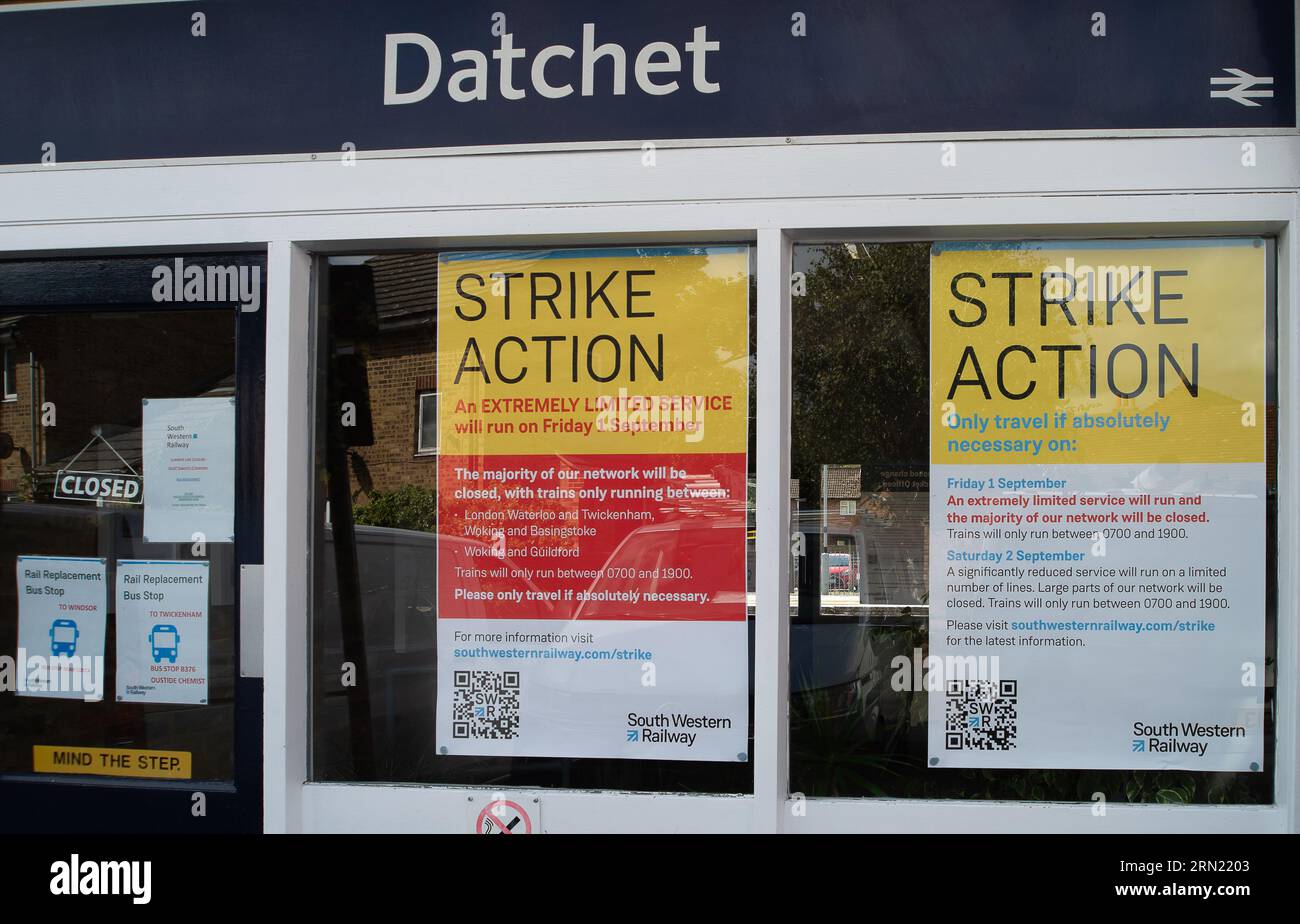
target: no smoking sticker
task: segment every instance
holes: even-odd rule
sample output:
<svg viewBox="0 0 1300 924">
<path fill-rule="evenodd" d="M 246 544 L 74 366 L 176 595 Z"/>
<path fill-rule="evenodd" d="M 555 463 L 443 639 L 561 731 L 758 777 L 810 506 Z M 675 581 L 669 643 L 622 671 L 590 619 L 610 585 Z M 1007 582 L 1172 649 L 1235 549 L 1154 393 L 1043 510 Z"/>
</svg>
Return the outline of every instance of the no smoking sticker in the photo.
<svg viewBox="0 0 1300 924">
<path fill-rule="evenodd" d="M 489 802 L 477 812 L 473 831 L 478 834 L 532 834 L 534 829 L 534 818 L 518 802 L 502 799 L 497 799 Z M 533 802 L 533 814 L 537 815 L 541 803 Z"/>
</svg>

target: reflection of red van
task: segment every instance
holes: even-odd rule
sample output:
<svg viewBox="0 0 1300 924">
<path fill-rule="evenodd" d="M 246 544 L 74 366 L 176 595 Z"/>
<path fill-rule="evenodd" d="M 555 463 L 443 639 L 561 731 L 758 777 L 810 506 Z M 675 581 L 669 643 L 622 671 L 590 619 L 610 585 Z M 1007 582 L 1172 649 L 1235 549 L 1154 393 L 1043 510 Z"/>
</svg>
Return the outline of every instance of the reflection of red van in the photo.
<svg viewBox="0 0 1300 924">
<path fill-rule="evenodd" d="M 713 519 L 700 518 L 645 526 L 634 530 L 615 548 L 587 592 L 594 597 L 579 604 L 574 614 L 574 619 L 642 619 L 741 620 L 746 619 L 745 562 L 746 522 L 742 516 Z M 636 604 L 621 598 L 633 593 L 641 595 Z M 602 599 L 601 594 L 609 594 L 612 599 Z"/>
<path fill-rule="evenodd" d="M 493 557 L 489 544 L 477 540 L 447 535 L 437 535 L 437 544 L 439 584 L 448 589 L 447 596 L 438 598 L 438 612 L 460 618 L 556 618 L 554 603 L 538 597 L 511 606 L 507 613 L 483 599 L 487 592 L 498 594 L 511 591 L 523 593 L 540 591 L 536 583 L 520 574 L 521 566 L 510 558 Z M 454 598 L 458 590 L 461 597 Z"/>
<path fill-rule="evenodd" d="M 857 578 L 850 554 L 846 553 L 830 552 L 827 556 L 828 573 L 831 589 L 857 590 Z"/>
</svg>

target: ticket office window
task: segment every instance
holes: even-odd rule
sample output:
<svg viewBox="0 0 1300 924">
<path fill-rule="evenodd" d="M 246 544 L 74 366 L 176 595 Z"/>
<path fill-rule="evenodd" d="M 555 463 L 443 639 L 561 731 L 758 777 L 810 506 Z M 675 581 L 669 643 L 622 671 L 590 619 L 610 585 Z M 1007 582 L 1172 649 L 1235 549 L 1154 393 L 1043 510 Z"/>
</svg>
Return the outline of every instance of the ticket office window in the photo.
<svg viewBox="0 0 1300 924">
<path fill-rule="evenodd" d="M 312 582 L 311 780 L 562 787 L 713 793 L 752 792 L 753 513 L 755 497 L 752 314 L 756 304 L 750 248 L 729 247 L 595 248 L 522 252 L 419 252 L 330 257 L 318 265 L 319 281 Z M 653 470 L 637 443 L 601 442 L 600 432 L 555 430 L 499 446 L 493 390 L 499 380 L 519 380 L 533 398 L 580 400 L 579 416 L 591 396 L 636 392 L 689 344 L 693 363 L 726 381 L 728 410 L 702 418 L 702 446 L 725 440 L 729 455 L 699 453 L 680 431 L 664 472 L 691 487 L 673 483 L 634 489 L 658 492 L 634 511 L 612 499 L 587 501 L 567 522 L 598 524 L 590 533 L 554 541 L 586 557 L 578 543 L 593 541 L 596 558 L 561 559 L 583 583 L 556 592 L 591 592 L 588 601 L 546 624 L 578 646 L 593 621 L 601 656 L 631 651 L 642 657 L 653 647 L 632 620 L 634 594 L 677 593 L 705 573 L 727 588 L 672 613 L 739 616 L 705 627 L 693 673 L 729 704 L 730 750 L 704 758 L 640 759 L 628 747 L 665 731 L 619 722 L 592 734 L 592 711 L 604 697 L 570 667 L 551 672 L 545 685 L 533 686 L 533 660 L 499 670 L 497 695 L 510 702 L 547 703 L 556 740 L 534 740 L 519 754 L 500 750 L 529 715 L 486 729 L 472 711 L 440 730 L 439 701 L 458 694 L 461 671 L 441 679 L 452 653 L 440 611 L 451 600 L 479 638 L 514 615 L 485 596 L 520 593 L 541 611 L 559 605 L 543 577 L 526 575 L 512 534 L 494 559 L 492 524 L 504 509 L 521 508 L 545 527 L 568 500 L 532 501 L 532 470 Z M 504 322 L 504 292 L 522 329 L 484 333 L 469 360 L 463 340 L 453 343 L 454 310 L 475 310 L 465 292 L 481 297 L 492 310 L 487 323 Z M 494 468 L 493 457 L 509 457 L 496 498 L 461 509 L 456 467 Z M 596 333 L 584 307 L 590 275 L 597 290 L 610 264 L 638 272 L 612 301 L 594 295 L 594 317 L 610 326 Z M 665 331 L 638 327 L 637 343 L 619 329 L 629 291 L 632 295 L 636 323 L 665 318 Z M 636 386 L 612 380 L 614 357 L 638 367 Z M 538 313 L 555 324 L 574 324 L 574 331 L 529 330 Z M 493 584 L 493 561 L 510 570 L 518 586 Z M 567 645 L 531 639 L 526 646 L 539 656 Z M 517 272 L 532 278 L 507 278 L 493 294 L 493 273 Z M 505 270 L 479 265 L 498 256 L 508 260 Z M 690 380 L 706 396 L 717 382 Z M 455 375 L 481 361 L 487 372 Z M 606 538 L 605 523 L 619 529 L 617 542 Z M 518 647 L 528 631 L 499 643 Z M 571 305 L 569 287 L 577 282 L 582 294 Z M 462 292 L 449 279 L 473 277 Z M 478 396 L 457 382 L 478 382 Z M 644 433 L 635 440 L 668 439 Z"/>
<path fill-rule="evenodd" d="M 1207 241 L 1135 242 L 1126 266 L 1193 271 L 1188 287 L 1168 286 L 1195 326 L 1206 310 L 1239 312 L 1241 332 L 1199 342 L 1199 375 L 1211 381 L 1196 401 L 1211 406 L 1203 426 L 1193 418 L 1168 453 L 1143 458 L 1126 482 L 1080 490 L 1093 495 L 1199 494 L 1203 473 L 1179 458 L 1189 445 L 1212 443 L 1196 457 L 1211 463 L 1233 459 L 1228 446 L 1243 423 L 1253 425 L 1251 457 L 1262 463 L 1246 488 L 1212 508 L 1220 534 L 1258 545 L 1262 564 L 1210 582 L 1229 587 L 1217 598 L 1192 578 L 1146 579 L 1167 589 L 1106 593 L 1083 578 L 1057 578 L 1061 609 L 1043 609 L 1037 594 L 1025 594 L 1024 609 L 955 608 L 996 594 L 947 593 L 947 613 L 999 639 L 1054 635 L 1083 647 L 1031 649 L 1062 681 L 1019 687 L 1018 748 L 1028 766 L 982 766 L 991 751 L 964 756 L 966 766 L 946 767 L 951 753 L 931 735 L 932 705 L 951 691 L 924 685 L 937 647 L 930 615 L 937 579 L 931 556 L 937 553 L 934 493 L 954 490 L 932 481 L 931 441 L 971 435 L 931 429 L 933 376 L 957 355 L 931 350 L 934 333 L 986 353 L 993 344 L 943 322 L 950 307 L 966 322 L 978 317 L 977 305 L 952 297 L 951 276 L 938 273 L 934 243 L 839 242 L 794 247 L 794 269 L 806 274 L 806 294 L 794 295 L 792 309 L 790 789 L 803 795 L 1051 801 L 1158 803 L 1270 804 L 1273 800 L 1277 601 L 1276 344 L 1272 243 Z M 1242 733 L 1262 735 L 1262 760 L 1232 771 L 1194 769 L 1199 757 L 1149 753 L 1169 741 L 1214 747 L 1220 738 L 1185 739 L 1176 704 L 1181 696 L 1209 713 L 1236 696 L 1259 704 L 1243 710 Z M 1222 542 L 1208 537 L 1194 521 L 1149 538 L 1113 540 L 1106 558 L 1084 555 L 1081 566 L 1153 568 L 1195 566 L 1219 572 Z M 1224 645 L 1237 645 L 1237 626 L 1253 625 L 1247 652 L 1229 667 L 1236 673 L 1249 661 L 1249 685 L 1206 696 L 1196 659 L 1207 655 L 1189 631 L 1197 621 L 1215 624 Z M 1195 401 L 1179 401 L 1168 366 L 1166 402 L 1106 395 L 1106 360 L 1063 364 L 1060 372 L 1100 377 L 1102 397 L 1085 408 L 1097 417 L 1198 414 Z M 1108 752 L 1119 768 L 1091 768 L 1035 753 L 1051 721 L 1077 722 L 1077 736 Z M 977 261 L 956 289 L 994 312 L 1007 310 L 1007 277 L 996 280 Z M 1151 643 L 1144 661 L 1121 669 L 1123 654 L 1102 627 L 1118 621 L 1153 626 L 1146 638 L 1129 632 L 1128 646 Z M 1223 365 L 1224 345 L 1265 399 L 1254 420 L 1239 420 L 1255 401 L 1224 386 L 1237 374 Z M 1047 251 L 1007 244 L 1010 273 L 1037 273 Z M 1145 708 L 1142 673 L 1165 676 L 1171 688 L 1159 700 L 1174 709 Z M 982 468 L 976 480 L 1031 473 L 1045 481 L 1055 468 L 1009 465 Z M 1021 315 L 1037 324 L 1043 292 L 1018 279 Z M 1023 392 L 1024 352 L 1015 351 L 1004 361 L 1007 391 Z M 1239 293 L 1197 287 L 1197 274 L 1248 281 Z M 1063 630 L 1022 628 L 1039 619 L 1054 625 L 1075 619 L 1091 627 Z M 1072 256 L 1081 288 L 1090 245 L 1082 241 Z M 1116 375 L 1137 374 L 1133 350 L 1115 360 Z M 1173 549 L 1171 563 L 1135 548 L 1137 542 Z M 998 649 L 1014 680 L 1021 648 Z M 986 366 L 995 401 L 1001 344 Z M 967 548 L 944 533 L 940 555 Z M 1168 343 L 1190 370 L 1187 341 Z M 1070 540 L 1041 539 L 1038 548 L 1054 552 Z M 1034 365 L 1055 386 L 1056 363 Z M 954 401 L 959 416 L 971 406 L 959 388 Z M 1173 253 L 1198 263 L 1160 266 Z M 959 723 L 956 744 L 981 744 L 970 739 Z M 1229 391 L 1214 415 L 1215 387 Z M 1082 288 L 1076 293 L 1081 320 L 1088 303 Z M 986 543 L 1003 552 L 1020 539 Z M 1104 282 L 1095 317 L 1105 316 Z M 1125 609 L 1093 610 L 1104 599 Z M 1092 699 L 1066 690 L 1100 690 Z M 1084 335 L 1072 344 L 1106 343 Z M 1122 380 L 1120 390 L 1135 391 L 1134 380 Z M 1213 609 L 1178 609 L 1195 601 Z"/>
</svg>

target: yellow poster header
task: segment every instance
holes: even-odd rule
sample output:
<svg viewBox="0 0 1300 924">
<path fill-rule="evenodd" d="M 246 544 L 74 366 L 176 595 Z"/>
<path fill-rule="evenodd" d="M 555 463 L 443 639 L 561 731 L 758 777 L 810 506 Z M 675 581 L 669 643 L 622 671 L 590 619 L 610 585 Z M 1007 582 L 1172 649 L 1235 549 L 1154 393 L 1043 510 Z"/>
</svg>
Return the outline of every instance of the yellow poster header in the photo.
<svg viewBox="0 0 1300 924">
<path fill-rule="evenodd" d="M 573 453 L 744 452 L 747 440 L 749 352 L 748 337 L 749 272 L 746 246 L 710 246 L 446 253 L 439 256 L 438 309 L 438 377 L 440 396 L 440 452 L 451 455 Z"/>
<path fill-rule="evenodd" d="M 1266 253 L 1262 239 L 939 244 L 931 259 L 931 459 L 936 464 L 1179 462 L 1260 462 L 1265 453 Z"/>
</svg>

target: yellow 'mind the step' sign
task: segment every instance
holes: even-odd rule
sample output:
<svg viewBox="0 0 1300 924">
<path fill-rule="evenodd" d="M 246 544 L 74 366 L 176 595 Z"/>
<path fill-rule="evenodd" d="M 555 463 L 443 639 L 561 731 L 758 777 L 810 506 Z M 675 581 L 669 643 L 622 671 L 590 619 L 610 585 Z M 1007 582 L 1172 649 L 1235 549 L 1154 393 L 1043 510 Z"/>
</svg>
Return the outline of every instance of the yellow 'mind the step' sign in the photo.
<svg viewBox="0 0 1300 924">
<path fill-rule="evenodd" d="M 49 746 L 35 745 L 33 749 L 33 771 L 39 773 L 56 773 L 163 779 L 190 779 L 192 775 L 191 752 L 177 751 L 66 746 Z"/>
</svg>

